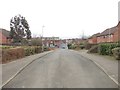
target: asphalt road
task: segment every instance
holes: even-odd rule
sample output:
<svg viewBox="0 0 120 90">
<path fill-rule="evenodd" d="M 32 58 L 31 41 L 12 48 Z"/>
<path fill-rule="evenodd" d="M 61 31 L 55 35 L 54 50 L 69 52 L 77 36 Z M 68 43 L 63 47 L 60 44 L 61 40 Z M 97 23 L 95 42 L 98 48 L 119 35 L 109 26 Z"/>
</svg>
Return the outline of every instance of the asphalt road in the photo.
<svg viewBox="0 0 120 90">
<path fill-rule="evenodd" d="M 91 61 L 90 60 L 83 57 L 77 52 L 76 51 L 61 49 L 63 50 L 57 50 L 54 52 L 47 55 L 46 56 L 39 59 L 38 59 L 25 68 L 24 70 L 11 81 L 6 85 L 5 84 L 4 88 L 116 88 L 118 87 L 108 76 Z"/>
</svg>

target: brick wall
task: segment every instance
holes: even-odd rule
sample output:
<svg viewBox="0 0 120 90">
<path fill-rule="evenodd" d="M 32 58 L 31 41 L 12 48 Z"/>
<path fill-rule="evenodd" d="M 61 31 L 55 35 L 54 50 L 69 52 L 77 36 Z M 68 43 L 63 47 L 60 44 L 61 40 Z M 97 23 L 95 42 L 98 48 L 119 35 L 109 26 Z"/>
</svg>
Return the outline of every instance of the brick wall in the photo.
<svg viewBox="0 0 120 90">
<path fill-rule="evenodd" d="M 101 36 L 97 37 L 97 43 L 110 42 L 114 42 L 114 35 L 107 35 L 105 36 Z"/>
<path fill-rule="evenodd" d="M 0 31 L 0 44 L 6 44 L 7 43 L 7 39 Z"/>
<path fill-rule="evenodd" d="M 92 44 L 93 42 L 92 43 L 92 38 L 89 38 L 88 41 L 88 43 Z"/>
<path fill-rule="evenodd" d="M 0 32 L 0 44 L 10 44 L 12 41 L 12 39 L 10 39 L 5 36 Z"/>
<path fill-rule="evenodd" d="M 118 26 L 117 30 L 114 34 L 114 42 L 120 41 L 120 26 Z"/>
</svg>

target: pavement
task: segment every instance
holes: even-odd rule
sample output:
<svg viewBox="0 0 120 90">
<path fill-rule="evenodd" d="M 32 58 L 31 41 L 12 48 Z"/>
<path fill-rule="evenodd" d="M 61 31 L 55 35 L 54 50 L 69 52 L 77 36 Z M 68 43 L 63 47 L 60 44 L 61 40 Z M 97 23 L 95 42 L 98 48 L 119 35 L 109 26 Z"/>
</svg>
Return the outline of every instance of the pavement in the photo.
<svg viewBox="0 0 120 90">
<path fill-rule="evenodd" d="M 83 55 L 81 56 L 85 57 L 91 60 L 95 63 L 109 76 L 114 82 L 118 83 L 118 60 L 115 60 L 115 58 L 111 56 L 106 56 L 100 55 L 93 53 L 91 54 L 86 52 L 89 50 L 81 50 L 79 51 L 80 55 Z"/>
<path fill-rule="evenodd" d="M 26 57 L 21 59 L 18 59 L 14 61 L 4 64 L 1 65 L 2 68 L 1 72 L 2 70 L 2 84 L 5 85 L 7 83 L 18 74 L 28 65 L 32 63 L 33 61 L 46 55 L 54 51 L 50 51 L 42 53 L 29 56 Z"/>
<path fill-rule="evenodd" d="M 11 79 L 3 88 L 118 88 L 118 85 L 106 75 L 106 73 L 102 70 L 94 63 L 89 59 L 80 55 L 80 52 L 71 50 L 59 49 L 55 51 L 48 54 L 43 57 L 39 58 L 35 60 L 25 68 L 21 72 L 17 74 L 15 78 Z M 9 73 L 10 73 L 9 68 L 12 67 L 11 65 L 7 66 L 7 69 L 3 64 L 3 67 L 6 72 L 7 73 L 3 73 L 3 77 Z M 27 58 L 29 59 L 33 58 L 31 57 L 32 58 Z M 17 67 L 16 65 L 14 68 Z M 5 70 L 6 69 L 8 70 Z"/>
</svg>

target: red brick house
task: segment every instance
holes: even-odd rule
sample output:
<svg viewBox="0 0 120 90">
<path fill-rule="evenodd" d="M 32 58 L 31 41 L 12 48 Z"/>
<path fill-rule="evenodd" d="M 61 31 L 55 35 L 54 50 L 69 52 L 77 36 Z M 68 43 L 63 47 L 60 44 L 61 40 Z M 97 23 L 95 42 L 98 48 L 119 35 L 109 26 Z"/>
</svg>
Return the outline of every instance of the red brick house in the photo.
<svg viewBox="0 0 120 90">
<path fill-rule="evenodd" d="M 10 32 L 4 29 L 0 28 L 0 44 L 5 45 L 7 45 L 11 43 L 12 41 L 12 40 L 9 35 Z"/>
<path fill-rule="evenodd" d="M 97 43 L 111 42 L 116 42 L 120 41 L 120 21 L 117 26 L 107 29 L 101 33 L 101 34 L 97 36 Z"/>
<path fill-rule="evenodd" d="M 60 48 L 61 44 L 66 43 L 66 40 L 44 40 L 43 43 L 43 45 L 48 47 L 55 48 Z"/>
<path fill-rule="evenodd" d="M 87 39 L 73 38 L 75 39 L 68 39 L 66 40 L 68 44 L 72 44 L 76 45 L 83 44 L 88 41 L 87 40 Z"/>
<path fill-rule="evenodd" d="M 88 39 L 88 43 L 93 44 L 97 44 L 97 36 L 101 35 L 99 34 L 101 33 L 98 33 L 93 35 L 89 38 Z"/>
</svg>

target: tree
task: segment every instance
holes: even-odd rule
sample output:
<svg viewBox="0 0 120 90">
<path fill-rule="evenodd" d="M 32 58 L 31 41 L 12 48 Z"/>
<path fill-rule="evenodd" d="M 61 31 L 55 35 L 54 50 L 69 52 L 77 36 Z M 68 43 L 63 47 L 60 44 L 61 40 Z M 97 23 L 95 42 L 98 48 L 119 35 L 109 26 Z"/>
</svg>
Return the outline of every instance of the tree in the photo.
<svg viewBox="0 0 120 90">
<path fill-rule="evenodd" d="M 29 25 L 26 19 L 24 19 L 26 18 L 20 15 L 16 15 L 18 16 L 12 17 L 12 19 L 10 21 L 10 36 L 14 41 L 15 42 L 20 42 L 24 39 L 22 38 L 30 39 L 31 37 L 31 31 L 29 29 Z"/>
<path fill-rule="evenodd" d="M 40 38 L 34 38 L 32 39 L 31 40 L 31 44 L 30 42 L 31 46 L 42 46 L 42 39 Z"/>
</svg>

